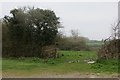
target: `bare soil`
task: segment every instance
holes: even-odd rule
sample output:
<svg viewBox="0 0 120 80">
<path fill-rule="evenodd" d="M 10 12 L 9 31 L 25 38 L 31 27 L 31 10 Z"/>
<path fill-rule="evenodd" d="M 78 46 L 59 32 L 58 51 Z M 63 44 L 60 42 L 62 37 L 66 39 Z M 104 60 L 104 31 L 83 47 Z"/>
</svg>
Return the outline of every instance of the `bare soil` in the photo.
<svg viewBox="0 0 120 80">
<path fill-rule="evenodd" d="M 92 74 L 86 74 L 76 73 L 62 74 L 52 74 L 48 73 L 44 74 L 38 74 L 28 75 L 24 75 L 20 74 L 22 75 L 18 74 L 20 75 L 16 74 L 11 74 L 3 73 L 2 76 L 4 78 L 118 78 L 118 75 L 117 74 L 113 74 L 109 75 L 97 73 L 95 74 L 96 73 Z"/>
</svg>

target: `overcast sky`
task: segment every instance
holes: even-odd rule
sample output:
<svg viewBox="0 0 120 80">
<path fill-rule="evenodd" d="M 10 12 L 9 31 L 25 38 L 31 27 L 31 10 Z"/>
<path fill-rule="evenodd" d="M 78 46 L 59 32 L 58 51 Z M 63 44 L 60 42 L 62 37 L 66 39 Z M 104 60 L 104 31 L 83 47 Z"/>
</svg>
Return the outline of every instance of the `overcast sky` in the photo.
<svg viewBox="0 0 120 80">
<path fill-rule="evenodd" d="M 36 2 L 32 3 L 28 2 L 21 3 L 17 2 L 19 3 L 14 2 L 14 3 L 9 2 L 7 3 L 2 3 L 2 8 L 1 6 L 2 12 L 2 14 L 0 14 L 0 18 L 4 17 L 4 15 L 9 15 L 9 11 L 12 9 L 19 7 L 28 6 L 33 7 L 31 6 L 38 7 L 44 9 L 48 9 L 53 10 L 60 19 L 61 23 L 64 27 L 62 30 L 64 31 L 64 34 L 69 35 L 70 35 L 70 30 L 73 29 L 78 30 L 81 36 L 89 37 L 87 38 L 92 39 L 101 40 L 106 38 L 110 35 L 111 29 L 111 24 L 112 24 L 117 21 L 118 15 L 118 3 L 116 2 Z"/>
</svg>

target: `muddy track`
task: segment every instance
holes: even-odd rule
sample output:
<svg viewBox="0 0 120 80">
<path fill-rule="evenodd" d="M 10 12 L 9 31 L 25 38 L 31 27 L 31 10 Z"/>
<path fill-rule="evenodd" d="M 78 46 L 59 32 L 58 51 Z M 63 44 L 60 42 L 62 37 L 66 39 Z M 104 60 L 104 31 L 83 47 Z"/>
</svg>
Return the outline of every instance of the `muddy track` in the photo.
<svg viewBox="0 0 120 80">
<path fill-rule="evenodd" d="M 2 77 L 5 78 L 118 78 L 118 75 L 111 74 L 111 75 L 95 74 L 83 74 L 77 73 L 63 74 L 49 74 L 45 73 L 47 74 L 43 74 L 37 75 L 39 74 L 27 75 L 21 75 L 7 74 L 3 74 Z"/>
</svg>

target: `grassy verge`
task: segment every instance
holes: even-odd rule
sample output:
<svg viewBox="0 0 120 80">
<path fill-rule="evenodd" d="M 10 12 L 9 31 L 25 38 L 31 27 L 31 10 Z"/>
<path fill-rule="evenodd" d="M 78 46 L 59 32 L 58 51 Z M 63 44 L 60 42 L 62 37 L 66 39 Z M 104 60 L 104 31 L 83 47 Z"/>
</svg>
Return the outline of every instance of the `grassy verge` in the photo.
<svg viewBox="0 0 120 80">
<path fill-rule="evenodd" d="M 118 69 L 117 66 L 118 68 L 117 60 L 101 61 L 103 60 L 99 61 L 98 61 L 94 64 L 88 64 L 88 63 L 84 61 L 87 60 L 96 60 L 97 56 L 96 57 L 96 52 L 90 51 L 59 51 L 59 52 L 61 56 L 60 58 L 53 59 L 49 59 L 46 63 L 46 60 L 34 57 L 28 58 L 17 58 L 19 59 L 11 58 L 3 58 L 2 63 L 3 61 L 2 65 L 3 75 L 7 76 L 8 75 L 33 75 L 38 74 L 36 75 L 40 74 L 39 75 L 50 73 L 51 75 L 51 73 L 56 74 L 60 74 L 77 73 L 75 72 L 84 74 L 97 73 L 106 74 L 117 73 Z"/>
</svg>

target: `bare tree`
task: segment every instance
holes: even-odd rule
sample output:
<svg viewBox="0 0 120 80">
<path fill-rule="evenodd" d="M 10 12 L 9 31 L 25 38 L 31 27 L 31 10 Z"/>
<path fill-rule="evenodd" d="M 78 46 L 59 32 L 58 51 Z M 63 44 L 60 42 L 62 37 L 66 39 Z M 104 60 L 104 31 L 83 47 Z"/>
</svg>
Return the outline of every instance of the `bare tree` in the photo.
<svg viewBox="0 0 120 80">
<path fill-rule="evenodd" d="M 71 30 L 71 34 L 73 38 L 78 38 L 79 37 L 79 33 L 78 30 Z"/>
<path fill-rule="evenodd" d="M 104 59 L 114 58 L 118 58 L 118 57 L 120 53 L 120 48 L 119 50 L 120 44 L 120 20 L 116 25 L 115 22 L 112 26 L 112 28 L 113 34 L 112 32 L 111 37 L 110 35 L 107 39 L 103 40 L 104 43 L 101 48 L 98 54 L 100 58 L 106 58 Z"/>
</svg>

